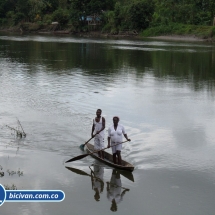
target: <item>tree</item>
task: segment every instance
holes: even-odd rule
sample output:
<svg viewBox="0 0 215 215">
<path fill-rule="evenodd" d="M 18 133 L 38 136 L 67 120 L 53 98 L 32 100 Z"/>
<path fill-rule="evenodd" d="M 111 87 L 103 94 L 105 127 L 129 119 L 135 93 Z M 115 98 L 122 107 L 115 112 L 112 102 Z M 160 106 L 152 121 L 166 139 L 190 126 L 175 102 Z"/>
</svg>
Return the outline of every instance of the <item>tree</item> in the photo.
<svg viewBox="0 0 215 215">
<path fill-rule="evenodd" d="M 0 0 L 0 18 L 5 18 L 7 13 L 7 12 L 12 11 L 14 11 L 16 5 L 14 1 L 6 0 Z"/>
<path fill-rule="evenodd" d="M 154 2 L 150 0 L 138 0 L 140 1 L 135 1 L 130 7 L 129 12 L 131 24 L 131 26 L 133 29 L 140 30 L 146 29 L 149 25 L 152 19 L 152 18 L 154 11 Z"/>
<path fill-rule="evenodd" d="M 37 18 L 41 15 L 43 9 L 46 7 L 47 3 L 46 4 L 45 0 L 28 0 L 29 2 L 30 7 L 29 16 L 30 14 L 31 18 L 34 18 L 31 20 L 35 21 L 33 20 Z"/>
</svg>

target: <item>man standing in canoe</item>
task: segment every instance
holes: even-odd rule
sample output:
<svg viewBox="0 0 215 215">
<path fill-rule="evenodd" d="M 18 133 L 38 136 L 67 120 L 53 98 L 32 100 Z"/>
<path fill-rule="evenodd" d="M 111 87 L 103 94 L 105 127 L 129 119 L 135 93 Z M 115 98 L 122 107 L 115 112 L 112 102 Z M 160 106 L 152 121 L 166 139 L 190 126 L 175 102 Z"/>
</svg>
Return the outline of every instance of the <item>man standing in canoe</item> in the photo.
<svg viewBox="0 0 215 215">
<path fill-rule="evenodd" d="M 108 132 L 108 146 L 106 147 L 109 147 L 113 145 L 116 145 L 116 146 L 114 146 L 112 147 L 113 159 L 114 164 L 122 165 L 121 162 L 121 154 L 122 144 L 119 144 L 120 143 L 122 142 L 123 134 L 127 141 L 131 141 L 130 138 L 129 140 L 125 131 L 124 126 L 118 124 L 119 120 L 120 120 L 118 116 L 114 116 L 113 119 L 113 125 L 109 127 Z M 118 163 L 116 158 L 116 157 L 118 158 Z"/>
<path fill-rule="evenodd" d="M 105 118 L 101 116 L 102 110 L 100 109 L 99 108 L 96 112 L 96 116 L 93 120 L 92 131 L 91 136 L 94 137 L 94 148 L 95 150 L 100 150 L 104 149 L 104 136 L 105 122 Z M 99 151 L 98 154 L 98 155 L 100 158 L 104 159 L 104 151 Z"/>
</svg>

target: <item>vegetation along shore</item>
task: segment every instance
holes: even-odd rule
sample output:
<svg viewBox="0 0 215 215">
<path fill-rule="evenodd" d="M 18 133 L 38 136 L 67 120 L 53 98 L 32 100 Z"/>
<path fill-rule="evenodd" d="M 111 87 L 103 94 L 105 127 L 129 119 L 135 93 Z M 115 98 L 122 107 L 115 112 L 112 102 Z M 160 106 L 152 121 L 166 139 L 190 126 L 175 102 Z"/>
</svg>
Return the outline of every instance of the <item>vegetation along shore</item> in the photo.
<svg viewBox="0 0 215 215">
<path fill-rule="evenodd" d="M 215 41 L 215 0 L 188 0 L 184 1 L 166 0 L 76 0 L 29 0 L 5 1 L 0 1 L 0 31 L 7 31 L 30 32 L 64 34 L 75 34 L 84 35 L 111 36 L 150 37 L 159 36 L 159 38 L 168 38 L 172 34 L 171 38 L 200 40 Z"/>
</svg>

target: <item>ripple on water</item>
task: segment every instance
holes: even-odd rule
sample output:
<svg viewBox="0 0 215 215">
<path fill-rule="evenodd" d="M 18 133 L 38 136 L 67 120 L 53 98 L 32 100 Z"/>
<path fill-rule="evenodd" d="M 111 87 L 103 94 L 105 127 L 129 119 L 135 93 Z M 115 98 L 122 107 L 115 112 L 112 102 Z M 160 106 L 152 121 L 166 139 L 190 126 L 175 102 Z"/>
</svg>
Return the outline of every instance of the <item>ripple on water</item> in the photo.
<svg viewBox="0 0 215 215">
<path fill-rule="evenodd" d="M 25 63 L 19 58 L 20 52 L 15 50 L 10 45 L 11 57 L 4 53 L 1 62 L 2 66 L 0 84 L 0 112 L 6 123 L 14 125 L 16 116 L 20 119 L 28 135 L 23 143 L 24 147 L 32 147 L 42 150 L 55 151 L 67 155 L 74 156 L 79 153 L 79 145 L 85 142 L 90 136 L 93 117 L 98 106 L 103 109 L 107 122 L 107 127 L 112 124 L 112 116 L 118 114 L 122 117 L 121 121 L 133 142 L 125 145 L 122 154 L 139 169 L 146 168 L 174 168 L 199 169 L 203 171 L 212 171 L 212 155 L 207 159 L 203 159 L 213 146 L 206 143 L 205 148 L 210 147 L 207 151 L 202 150 L 202 142 L 207 143 L 208 139 L 204 138 L 210 133 L 210 140 L 215 135 L 208 129 L 202 118 L 200 114 L 212 104 L 207 99 L 207 91 L 197 92 L 188 87 L 186 77 L 182 76 L 181 85 L 177 76 L 160 74 L 161 70 L 155 73 L 154 68 L 151 64 L 143 68 L 141 64 L 134 65 L 128 60 L 119 69 L 117 66 L 100 68 L 96 67 L 89 68 L 88 64 L 83 67 L 83 61 L 77 61 L 74 67 L 48 67 L 53 63 L 66 61 L 62 58 L 58 58 L 44 59 L 36 58 Z M 67 37 L 19 36 L 14 37 L 0 36 L 0 40 L 27 41 L 50 43 L 100 43 L 102 48 L 126 49 L 131 51 L 138 50 L 143 52 L 160 51 L 169 52 L 169 49 L 179 52 L 183 50 L 192 54 L 194 50 L 199 53 L 211 50 L 211 45 L 199 44 L 188 44 L 183 42 L 179 43 L 158 41 L 100 40 Z M 185 123 L 188 118 L 192 121 L 186 128 Z M 10 139 L 9 134 L 5 134 L 5 141 Z M 48 65 L 40 63 L 48 59 Z M 213 110 L 209 118 L 213 118 Z M 13 141 L 13 145 L 20 144 Z M 212 121 L 209 127 L 213 128 Z M 207 102 L 207 107 L 202 104 Z M 196 122 L 197 117 L 201 122 Z M 195 102 L 195 107 L 191 104 Z M 185 143 L 185 139 L 190 140 Z M 179 125 L 176 129 L 175 124 Z"/>
</svg>

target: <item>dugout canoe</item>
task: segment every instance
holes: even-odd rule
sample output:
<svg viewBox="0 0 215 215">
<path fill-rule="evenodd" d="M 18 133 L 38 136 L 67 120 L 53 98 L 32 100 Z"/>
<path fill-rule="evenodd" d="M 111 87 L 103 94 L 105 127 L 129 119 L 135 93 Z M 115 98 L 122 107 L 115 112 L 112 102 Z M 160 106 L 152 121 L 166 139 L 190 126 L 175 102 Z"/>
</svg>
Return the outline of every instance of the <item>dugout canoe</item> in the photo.
<svg viewBox="0 0 215 215">
<path fill-rule="evenodd" d="M 132 172 L 134 170 L 134 166 L 128 162 L 122 159 L 122 165 L 118 165 L 113 163 L 113 158 L 112 154 L 108 153 L 109 152 L 104 151 L 104 155 L 105 159 L 100 159 L 102 158 L 98 157 L 98 153 L 95 153 L 91 154 L 91 156 L 100 161 L 106 164 L 115 168 L 128 171 Z M 88 143 L 87 142 L 86 147 L 87 152 L 92 153 L 94 150 L 94 146 L 92 144 Z"/>
</svg>

